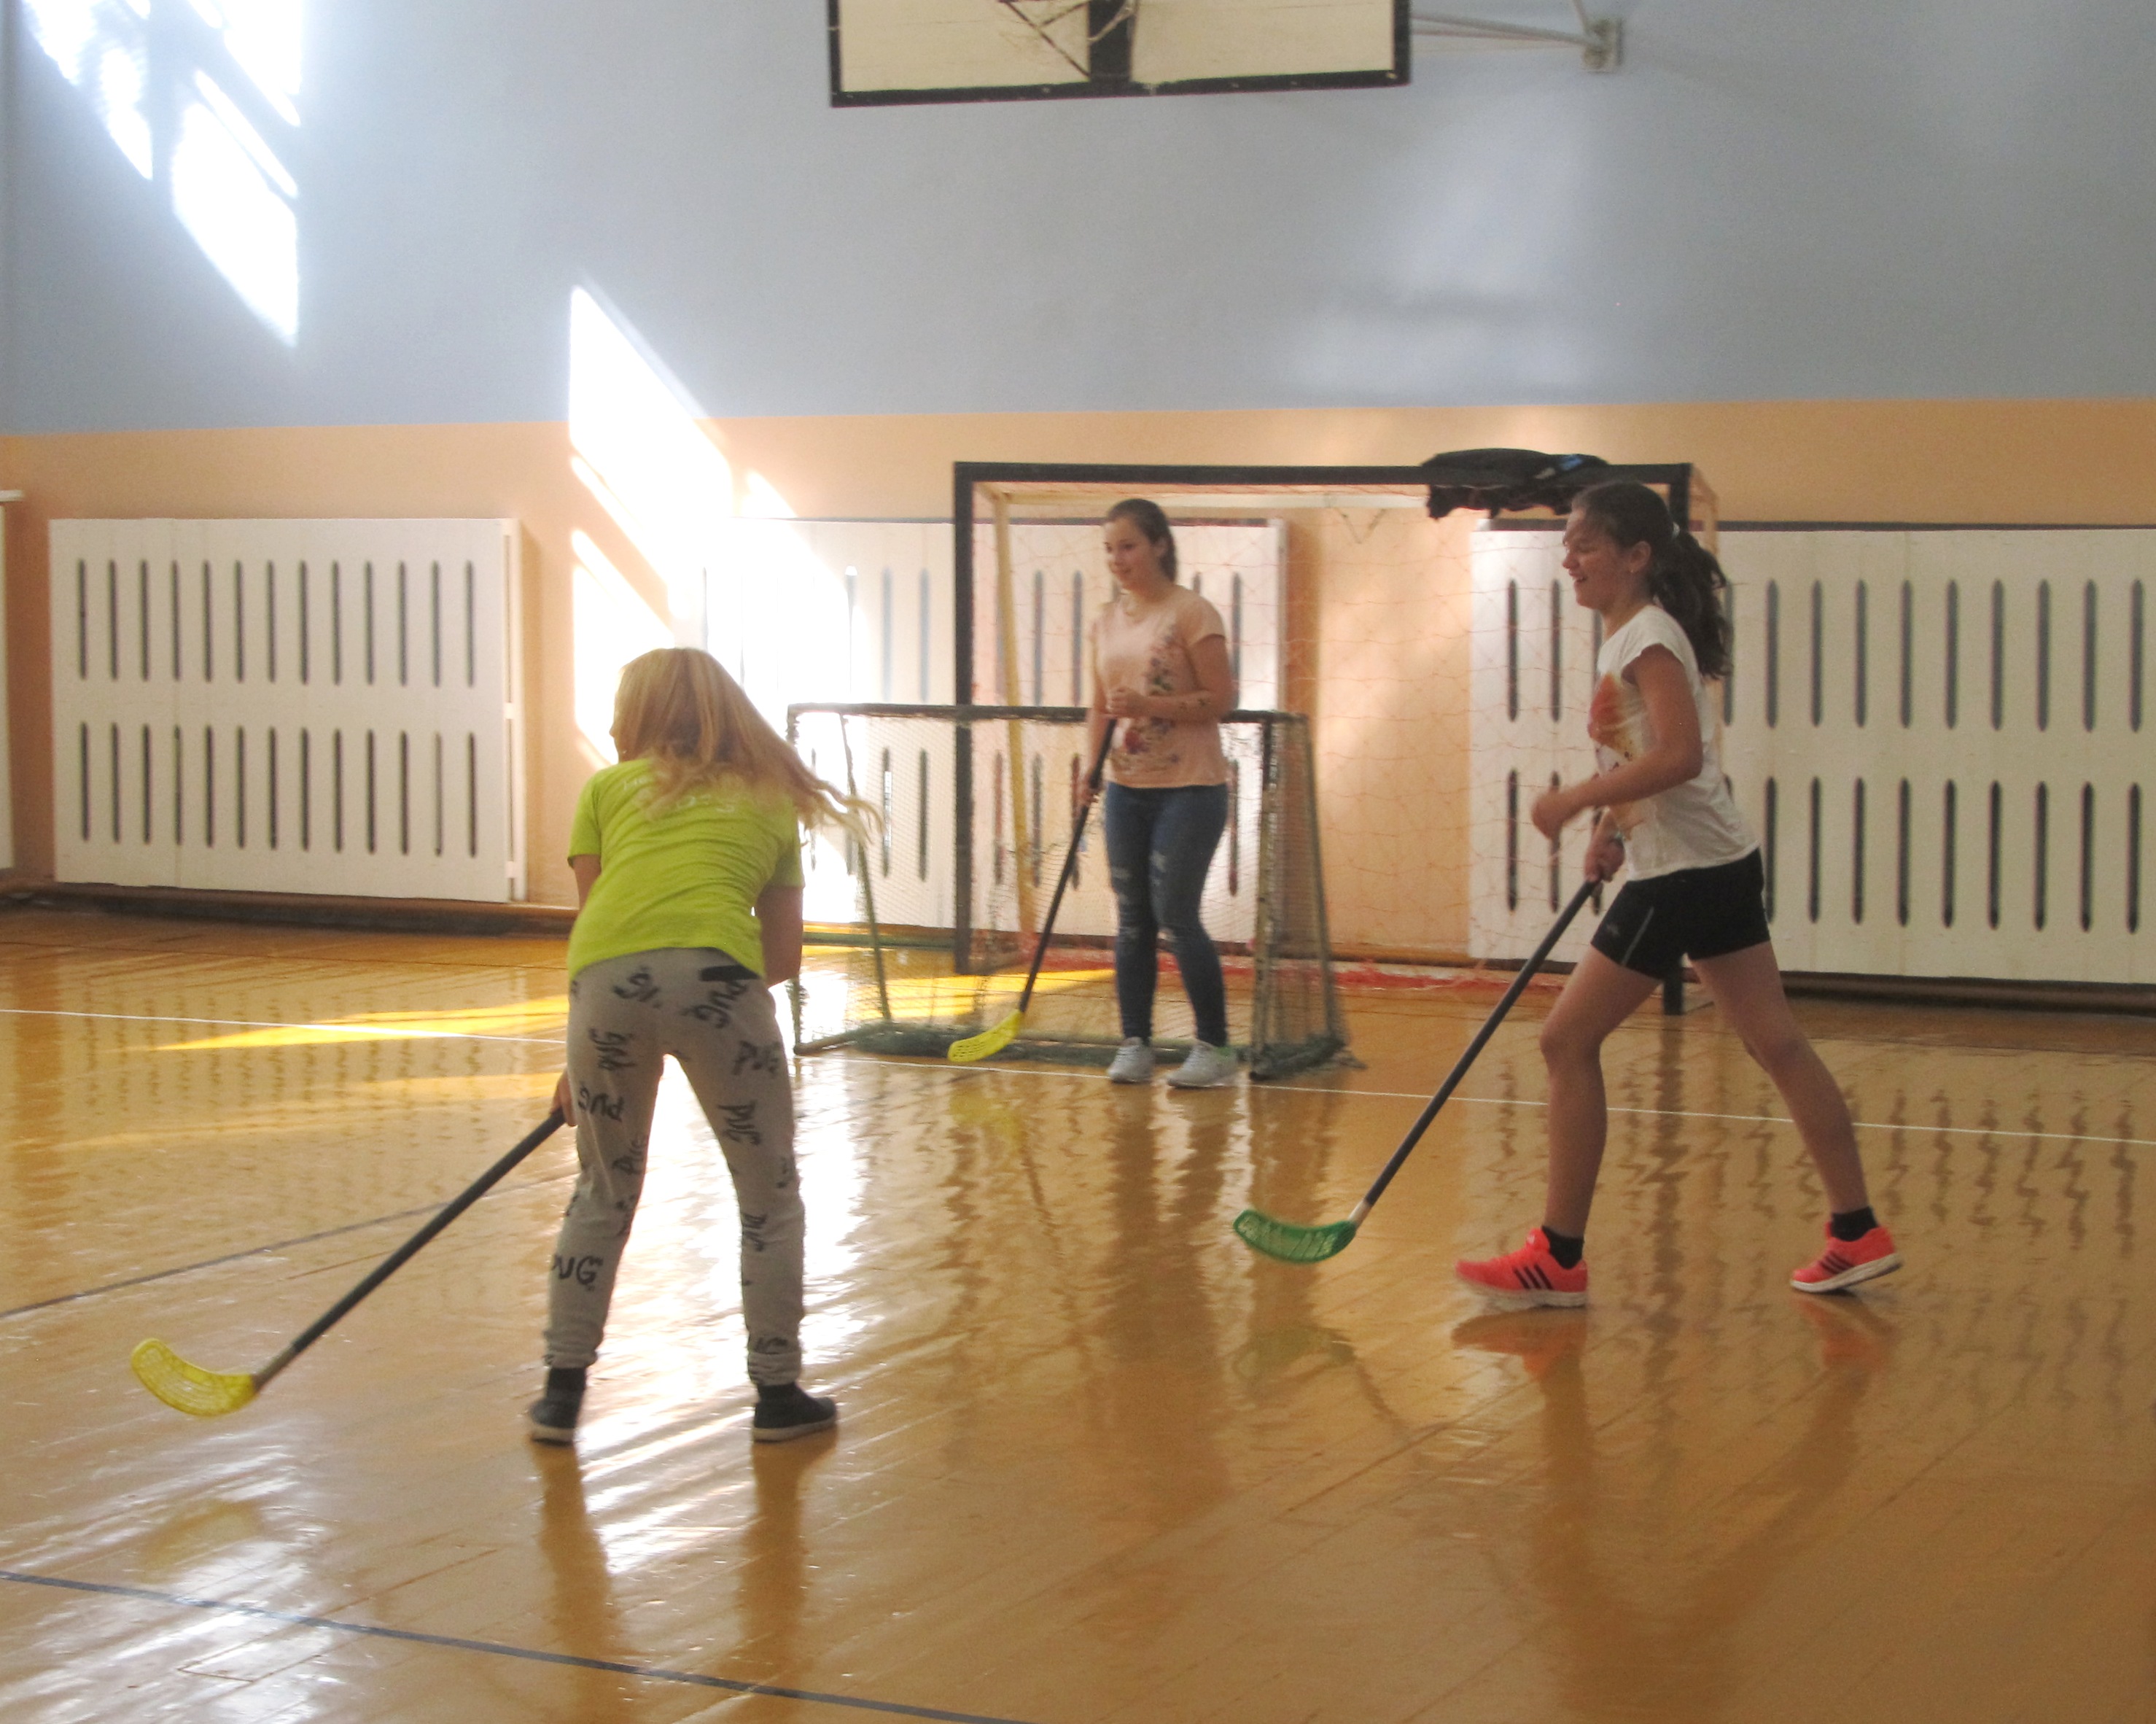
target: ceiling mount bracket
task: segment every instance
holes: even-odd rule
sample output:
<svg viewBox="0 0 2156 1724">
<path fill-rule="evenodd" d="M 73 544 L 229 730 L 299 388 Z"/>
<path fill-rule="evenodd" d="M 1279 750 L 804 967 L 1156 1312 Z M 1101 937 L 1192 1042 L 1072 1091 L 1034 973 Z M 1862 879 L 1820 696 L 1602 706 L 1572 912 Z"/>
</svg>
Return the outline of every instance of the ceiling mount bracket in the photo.
<svg viewBox="0 0 2156 1724">
<path fill-rule="evenodd" d="M 1409 21 L 1414 35 L 1527 44 L 1565 45 L 1580 49 L 1585 68 L 1593 72 L 1613 72 L 1622 64 L 1623 20 L 1616 17 L 1594 18 L 1589 15 L 1584 0 L 1572 0 L 1578 28 L 1569 30 L 1446 14 L 1413 13 Z"/>
</svg>

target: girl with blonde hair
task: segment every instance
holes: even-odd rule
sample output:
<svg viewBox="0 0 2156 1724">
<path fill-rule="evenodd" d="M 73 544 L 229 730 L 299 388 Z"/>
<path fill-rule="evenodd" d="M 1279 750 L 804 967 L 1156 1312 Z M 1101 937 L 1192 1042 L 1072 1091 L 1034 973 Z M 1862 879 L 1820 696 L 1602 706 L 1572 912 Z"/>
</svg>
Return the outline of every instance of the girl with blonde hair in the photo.
<svg viewBox="0 0 2156 1724">
<path fill-rule="evenodd" d="M 726 1159 L 738 1200 L 748 1375 L 758 1390 L 751 1434 L 759 1442 L 787 1440 L 832 1428 L 836 1404 L 799 1388 L 803 1230 L 789 1077 L 770 989 L 798 975 L 803 941 L 800 827 L 831 822 L 860 831 L 861 806 L 813 775 L 713 657 L 697 649 L 669 648 L 646 653 L 624 668 L 612 728 L 619 762 L 592 775 L 579 797 L 568 848 L 580 903 L 569 945 L 569 1052 L 555 1101 L 575 1127 L 581 1171 L 553 1253 L 543 1395 L 530 1408 L 531 1434 L 542 1442 L 572 1442 L 590 1365 L 594 1362 L 644 1178 L 656 1092 L 666 1055 L 680 1063 Z"/>
</svg>

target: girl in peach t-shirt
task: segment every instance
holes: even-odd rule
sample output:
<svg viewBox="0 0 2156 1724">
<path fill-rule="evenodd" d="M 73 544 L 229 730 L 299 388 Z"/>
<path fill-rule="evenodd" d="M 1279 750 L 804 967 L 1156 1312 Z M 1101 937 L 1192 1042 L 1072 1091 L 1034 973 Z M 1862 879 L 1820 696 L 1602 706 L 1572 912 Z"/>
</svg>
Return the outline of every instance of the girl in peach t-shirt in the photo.
<svg viewBox="0 0 2156 1724">
<path fill-rule="evenodd" d="M 1106 769 L 1104 821 L 1111 878 L 1117 904 L 1116 978 L 1123 1042 L 1108 1074 L 1116 1083 L 1147 1083 L 1152 1074 L 1152 1032 L 1159 937 L 1164 931 L 1175 954 L 1195 1020 L 1195 1046 L 1169 1081 L 1180 1088 L 1215 1087 L 1232 1079 L 1235 1058 L 1228 1046 L 1224 989 L 1218 954 L 1199 918 L 1202 891 L 1228 816 L 1228 773 L 1218 721 L 1235 706 L 1235 682 L 1223 623 L 1214 606 L 1178 584 L 1175 538 L 1163 512 L 1150 500 L 1131 499 L 1115 505 L 1104 522 L 1104 548 L 1119 590 L 1091 625 L 1093 685 L 1089 732 L 1095 752 L 1111 724 L 1117 729 Z"/>
</svg>

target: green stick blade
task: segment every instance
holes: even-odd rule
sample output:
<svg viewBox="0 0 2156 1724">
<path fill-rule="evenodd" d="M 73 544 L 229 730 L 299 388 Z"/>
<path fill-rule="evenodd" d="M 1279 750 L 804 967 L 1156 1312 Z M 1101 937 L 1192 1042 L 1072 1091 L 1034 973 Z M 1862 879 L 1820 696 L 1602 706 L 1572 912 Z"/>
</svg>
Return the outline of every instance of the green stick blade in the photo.
<svg viewBox="0 0 2156 1724">
<path fill-rule="evenodd" d="M 1246 1244 L 1262 1253 L 1284 1262 L 1309 1263 L 1326 1260 L 1345 1250 L 1357 1235 L 1357 1224 L 1350 1220 L 1312 1227 L 1283 1222 L 1253 1209 L 1245 1209 L 1233 1222 L 1234 1231 Z"/>
<path fill-rule="evenodd" d="M 971 1063 L 983 1060 L 1005 1049 L 1015 1037 L 1024 1023 L 1024 1013 L 1014 1011 L 988 1030 L 951 1043 L 946 1055 L 952 1063 Z"/>
</svg>

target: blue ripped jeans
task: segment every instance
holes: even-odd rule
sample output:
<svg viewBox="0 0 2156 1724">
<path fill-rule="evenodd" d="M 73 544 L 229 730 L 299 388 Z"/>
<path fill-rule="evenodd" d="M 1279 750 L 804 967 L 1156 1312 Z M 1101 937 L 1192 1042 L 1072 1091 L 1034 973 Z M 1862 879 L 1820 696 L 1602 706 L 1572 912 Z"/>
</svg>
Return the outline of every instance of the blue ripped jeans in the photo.
<svg viewBox="0 0 2156 1724">
<path fill-rule="evenodd" d="M 1107 859 L 1118 912 L 1114 965 L 1123 1036 L 1150 1041 L 1158 976 L 1158 942 L 1163 929 L 1178 964 L 1200 1041 L 1224 1047 L 1228 1036 L 1224 980 L 1217 950 L 1200 920 L 1201 899 L 1211 862 L 1225 826 L 1229 801 L 1226 784 L 1142 790 L 1111 783 L 1105 789 L 1103 812 Z"/>
</svg>

